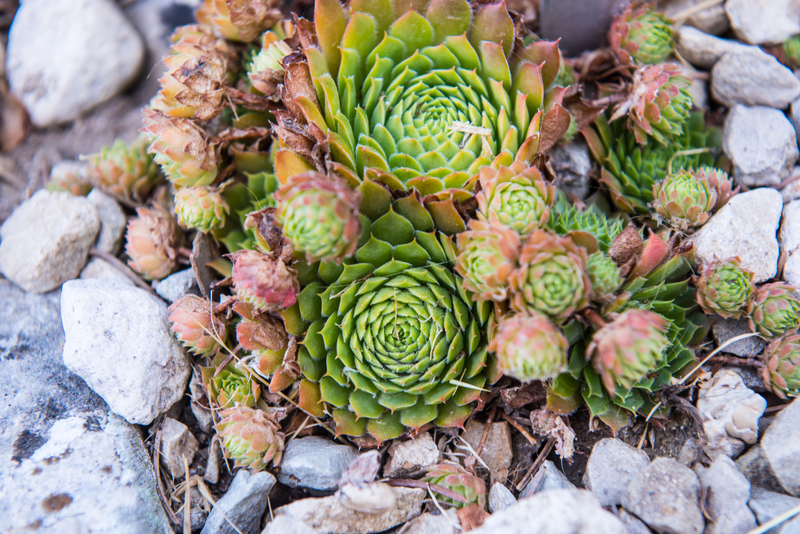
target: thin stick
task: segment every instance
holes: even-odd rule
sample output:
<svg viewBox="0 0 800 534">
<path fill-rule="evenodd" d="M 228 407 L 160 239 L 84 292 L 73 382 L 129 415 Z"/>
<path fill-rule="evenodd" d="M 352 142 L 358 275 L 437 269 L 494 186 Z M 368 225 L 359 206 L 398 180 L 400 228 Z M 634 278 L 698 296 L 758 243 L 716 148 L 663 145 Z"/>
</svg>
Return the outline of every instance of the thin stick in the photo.
<svg viewBox="0 0 800 534">
<path fill-rule="evenodd" d="M 466 498 L 455 491 L 437 484 L 429 483 L 421 480 L 405 479 L 390 479 L 385 481 L 389 485 L 395 487 L 403 487 L 425 489 L 432 489 L 437 493 L 461 503 L 467 503 Z"/>
<path fill-rule="evenodd" d="M 518 431 L 528 440 L 531 445 L 536 445 L 537 441 L 516 421 L 511 417 L 500 410 L 500 415 L 510 424 Z"/>
<path fill-rule="evenodd" d="M 542 465 L 554 447 L 556 440 L 554 437 L 550 437 L 535 461 L 528 470 L 516 488 L 520 492 L 538 468 Z"/>
<path fill-rule="evenodd" d="M 191 534 L 192 531 L 191 526 L 191 491 L 190 493 L 191 484 L 189 483 L 190 479 L 187 457 L 185 455 L 182 457 L 185 470 L 185 491 L 184 493 L 185 497 L 183 507 L 184 507 L 183 522 L 183 530 L 184 534 Z"/>
<path fill-rule="evenodd" d="M 707 0 L 684 10 L 672 18 L 675 22 L 674 28 L 676 28 L 682 25 L 691 16 L 704 10 L 715 6 L 724 2 L 724 0 Z"/>
<path fill-rule="evenodd" d="M 129 279 L 138 287 L 147 291 L 156 296 L 158 296 L 153 289 L 135 274 L 130 268 L 117 258 L 109 253 L 92 248 L 89 253 L 91 255 L 106 261 L 112 265 Z"/>
<path fill-rule="evenodd" d="M 495 406 L 490 413 L 489 417 L 486 423 L 479 442 L 475 450 L 477 455 L 481 454 L 487 440 L 489 432 L 497 411 L 497 406 Z"/>
<path fill-rule="evenodd" d="M 461 526 L 452 521 L 452 519 L 447 515 L 445 511 L 440 504 L 431 490 L 431 484 L 428 484 L 426 488 L 434 504 L 440 512 L 443 517 L 447 518 L 448 522 L 450 522 L 453 527 L 461 531 Z"/>
<path fill-rule="evenodd" d="M 159 456 L 160 452 L 161 436 L 161 422 L 159 422 L 153 452 L 153 462 L 157 486 L 158 495 L 171 523 L 175 525 L 180 525 L 181 523 L 168 503 L 166 499 L 164 490 L 160 476 L 160 460 Z"/>
<path fill-rule="evenodd" d="M 746 534 L 763 534 L 765 533 L 774 527 L 784 522 L 798 514 L 800 514 L 800 504 L 784 513 L 761 525 L 757 528 L 750 531 Z"/>
</svg>

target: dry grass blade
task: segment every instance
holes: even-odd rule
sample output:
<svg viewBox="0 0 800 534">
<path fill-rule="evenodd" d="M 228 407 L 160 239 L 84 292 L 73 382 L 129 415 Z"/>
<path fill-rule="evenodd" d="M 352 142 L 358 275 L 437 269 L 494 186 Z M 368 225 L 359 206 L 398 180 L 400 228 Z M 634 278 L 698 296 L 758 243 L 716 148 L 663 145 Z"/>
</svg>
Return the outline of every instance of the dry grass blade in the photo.
<svg viewBox="0 0 800 534">
<path fill-rule="evenodd" d="M 517 484 L 516 488 L 519 492 L 522 490 L 533 475 L 544 462 L 554 447 L 556 442 L 556 438 L 550 437 L 544 446 L 534 462 L 523 477 L 521 481 Z"/>
<path fill-rule="evenodd" d="M 761 525 L 757 528 L 750 531 L 746 534 L 764 534 L 773 528 L 799 514 L 800 514 L 800 504 L 784 513 Z"/>
<path fill-rule="evenodd" d="M 157 486 L 157 492 L 163 507 L 166 512 L 171 523 L 176 526 L 181 524 L 168 502 L 167 502 L 161 478 L 159 453 L 160 455 L 161 435 L 161 424 L 163 420 L 162 418 L 157 424 L 157 430 L 155 442 L 153 448 L 152 458 Z"/>
<path fill-rule="evenodd" d="M 532 445 L 536 445 L 537 443 L 536 439 L 529 433 L 516 421 L 513 418 L 506 414 L 501 410 L 500 415 L 510 424 Z"/>
<path fill-rule="evenodd" d="M 440 485 L 426 482 L 421 480 L 405 479 L 390 479 L 385 481 L 386 484 L 396 487 L 403 487 L 425 489 L 432 490 L 443 496 L 465 504 L 468 502 L 465 497 L 454 491 Z"/>
<path fill-rule="evenodd" d="M 463 444 L 463 446 L 456 446 L 459 448 L 463 448 L 470 452 L 484 468 L 491 472 L 491 470 L 489 467 L 470 444 L 462 437 L 459 434 L 458 438 Z"/>
<path fill-rule="evenodd" d="M 185 471 L 185 479 L 186 481 L 184 494 L 185 496 L 183 507 L 183 534 L 191 534 L 192 531 L 191 526 L 191 484 L 189 483 L 190 477 L 188 463 L 186 456 L 182 457 Z"/>
</svg>

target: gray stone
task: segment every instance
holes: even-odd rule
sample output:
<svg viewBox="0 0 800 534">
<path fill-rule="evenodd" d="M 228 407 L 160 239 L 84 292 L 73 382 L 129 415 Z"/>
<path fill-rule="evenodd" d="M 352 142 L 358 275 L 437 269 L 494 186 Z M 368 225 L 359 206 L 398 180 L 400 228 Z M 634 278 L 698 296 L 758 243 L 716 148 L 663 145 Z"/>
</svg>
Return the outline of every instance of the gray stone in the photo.
<svg viewBox="0 0 800 534">
<path fill-rule="evenodd" d="M 155 284 L 154 289 L 158 295 L 171 303 L 188 294 L 200 296 L 200 291 L 197 285 L 192 268 L 190 268 L 173 274 Z"/>
<path fill-rule="evenodd" d="M 211 441 L 208 448 L 208 458 L 203 479 L 207 482 L 214 484 L 218 483 L 220 470 L 221 466 L 225 465 L 224 462 L 223 455 L 219 439 L 215 436 Z"/>
<path fill-rule="evenodd" d="M 616 438 L 606 438 L 596 443 L 593 448 L 587 464 L 584 476 L 584 485 L 596 495 L 603 506 L 611 506 L 619 504 L 630 480 L 649 465 L 650 459 L 644 451 L 630 446 Z"/>
<path fill-rule="evenodd" d="M 725 5 L 725 11 L 727 12 L 731 27 L 738 38 L 750 44 L 758 45 L 765 44 L 779 44 L 796 34 L 800 33 L 800 26 L 798 22 L 798 7 L 795 0 L 726 0 Z"/>
<path fill-rule="evenodd" d="M 749 187 L 779 184 L 790 172 L 798 158 L 798 151 L 796 133 L 791 123 L 781 111 L 763 106 L 750 106 L 734 105 L 725 122 L 723 137 L 723 149 L 733 163 L 733 175 L 738 182 Z"/>
<path fill-rule="evenodd" d="M 713 336 L 718 347 L 723 345 L 729 340 L 735 337 L 745 334 L 750 334 L 751 332 L 746 318 L 736 319 L 729 319 L 719 318 L 712 326 Z M 726 346 L 722 351 L 745 358 L 754 357 L 761 353 L 766 346 L 766 342 L 759 337 L 753 336 L 733 342 Z"/>
<path fill-rule="evenodd" d="M 337 444 L 328 439 L 313 436 L 291 440 L 287 445 L 279 468 L 278 479 L 281 483 L 294 488 L 298 487 L 319 492 L 330 492 L 336 490 L 342 472 L 358 455 L 356 449 L 350 446 Z"/>
<path fill-rule="evenodd" d="M 783 213 L 779 235 L 779 240 L 781 248 L 781 252 L 785 261 L 783 272 L 783 278 L 791 284 L 796 285 L 800 284 L 800 201 L 792 201 L 784 206 Z"/>
<path fill-rule="evenodd" d="M 102 279 L 111 280 L 134 287 L 133 281 L 110 263 L 100 258 L 93 257 L 86 265 L 80 273 L 79 278 L 84 280 L 93 279 Z"/>
<path fill-rule="evenodd" d="M 757 48 L 733 50 L 727 53 L 712 68 L 712 95 L 715 100 L 729 107 L 738 104 L 753 106 L 765 106 L 781 109 L 785 108 L 800 95 L 800 81 L 789 68 L 785 67 L 773 56 Z M 768 91 L 763 89 L 769 87 Z"/>
<path fill-rule="evenodd" d="M 652 532 L 646 524 L 636 517 L 628 512 L 623 508 L 618 509 L 619 518 L 626 528 L 628 534 L 652 534 Z"/>
<path fill-rule="evenodd" d="M 769 462 L 778 480 L 785 491 L 794 496 L 800 496 L 800 401 L 796 399 L 790 404 L 779 412 L 775 419 L 766 431 L 760 443 L 764 456 Z"/>
<path fill-rule="evenodd" d="M 389 458 L 384 468 L 384 478 L 400 478 L 419 475 L 424 472 L 424 467 L 439 463 L 441 459 L 441 453 L 434 442 L 430 434 L 426 432 L 409 440 L 392 444 L 388 451 Z"/>
<path fill-rule="evenodd" d="M 37 532 L 59 534 L 63 532 L 145 534 L 172 532 L 156 492 L 156 482 L 147 452 L 137 429 L 107 411 L 106 404 L 82 380 L 65 368 L 61 360 L 61 346 L 65 340 L 60 318 L 58 292 L 43 295 L 27 294 L 6 281 L 0 282 L 0 381 L 5 401 L 0 404 L 0 502 L 0 532 L 23 532 L 34 528 Z"/>
<path fill-rule="evenodd" d="M 728 31 L 730 27 L 728 17 L 725 12 L 723 4 L 720 3 L 695 12 L 686 19 L 683 27 L 693 27 L 699 30 L 712 35 L 720 35 Z M 659 6 L 667 17 L 672 19 L 691 9 L 695 10 L 702 0 L 672 0 L 667 2 L 662 6 L 660 1 Z"/>
<path fill-rule="evenodd" d="M 718 38 L 688 26 L 681 26 L 675 33 L 676 48 L 683 58 L 695 67 L 709 71 L 719 59 L 728 52 L 758 48 L 754 47 L 749 47 L 734 41 Z"/>
<path fill-rule="evenodd" d="M 499 483 L 495 483 L 490 487 L 488 503 L 490 512 L 495 513 L 504 509 L 517 503 L 517 500 L 511 491 L 503 485 Z"/>
<path fill-rule="evenodd" d="M 800 134 L 797 132 L 800 132 L 800 99 L 791 104 L 788 113 L 788 117 L 795 129 L 796 134 L 800 139 Z M 798 181 L 793 182 L 797 183 Z"/>
<path fill-rule="evenodd" d="M 706 496 L 705 503 L 705 511 L 709 521 L 706 527 L 705 534 L 745 534 L 757 526 L 755 517 L 747 505 L 750 495 L 750 484 L 744 476 L 739 472 L 731 459 L 723 456 L 716 459 L 709 468 L 698 466 L 695 470 Z"/>
<path fill-rule="evenodd" d="M 397 487 L 392 489 L 395 496 L 395 506 L 381 513 L 367 513 L 355 511 L 343 506 L 340 498 L 336 495 L 318 498 L 308 498 L 295 501 L 276 510 L 276 515 L 286 515 L 315 529 L 332 534 L 362 534 L 382 532 L 408 521 L 420 515 L 423 501 L 427 494 L 423 489 Z"/>
<path fill-rule="evenodd" d="M 530 497 L 537 493 L 560 489 L 575 489 L 575 487 L 558 467 L 551 461 L 545 460 L 542 465 L 532 479 L 521 492 L 519 498 L 522 499 Z"/>
<path fill-rule="evenodd" d="M 111 0 L 26 0 L 17 12 L 9 34 L 7 69 L 9 84 L 15 95 L 23 102 L 36 126 L 43 127 L 70 121 L 102 102 L 108 100 L 126 88 L 138 76 L 144 57 L 144 47 L 140 36 Z"/>
<path fill-rule="evenodd" d="M 704 528 L 704 521 L 699 502 L 700 484 L 694 472 L 670 458 L 657 458 L 646 468 L 632 477 L 622 498 L 622 506 L 646 523 L 650 528 L 662 534 L 701 534 Z"/>
<path fill-rule="evenodd" d="M 755 275 L 754 280 L 758 283 L 768 280 L 776 275 L 779 255 L 779 247 L 776 234 L 779 226 L 783 203 L 780 193 L 770 188 L 762 188 L 736 195 L 701 228 L 691 239 L 694 245 L 695 256 L 698 264 L 705 265 L 716 259 L 723 259 L 737 256 L 741 259 L 742 267 L 753 271 Z"/>
<path fill-rule="evenodd" d="M 701 385 L 697 402 L 697 408 L 702 418 L 707 441 L 705 452 L 713 459 L 721 455 L 732 457 L 741 453 L 746 444 L 754 444 L 758 437 L 758 421 L 767 406 L 766 400 L 746 387 L 738 374 L 728 370 L 719 371 L 711 380 Z"/>
<path fill-rule="evenodd" d="M 396 497 L 392 487 L 385 483 L 381 482 L 373 482 L 369 483 L 344 483 L 336 494 L 340 501 L 341 505 L 350 510 L 371 514 L 382 513 L 392 509 L 396 503 Z"/>
<path fill-rule="evenodd" d="M 593 50 L 602 46 L 606 43 L 606 36 L 612 20 L 613 15 L 621 11 L 622 7 L 628 3 L 624 0 L 542 0 L 540 4 L 540 34 L 543 39 L 554 40 L 561 38 L 560 47 L 563 53 L 571 57 L 576 56 L 586 50 Z"/>
<path fill-rule="evenodd" d="M 39 293 L 55 289 L 68 280 L 76 278 L 86 263 L 88 252 L 94 241 L 100 227 L 100 222 L 94 205 L 84 197 L 77 197 L 65 192 L 51 192 L 40 190 L 16 209 L 0 228 L 0 271 L 7 278 L 27 291 Z"/>
<path fill-rule="evenodd" d="M 506 481 L 513 457 L 511 432 L 507 421 L 492 423 L 486 435 L 484 446 L 480 453 L 481 458 L 489 468 L 492 482 L 498 481 L 502 482 Z M 482 438 L 486 425 L 470 419 L 466 424 L 463 437 L 473 449 L 477 449 Z"/>
<path fill-rule="evenodd" d="M 574 489 L 564 489 L 544 492 L 533 496 L 488 517 L 482 527 L 471 531 L 474 534 L 580 534 L 596 532 L 606 534 L 626 534 L 627 530 L 619 519 L 602 508 L 594 495 L 590 491 Z"/>
<path fill-rule="evenodd" d="M 759 487 L 778 492 L 782 492 L 783 490 L 768 460 L 764 455 L 763 451 L 760 445 L 757 444 L 735 460 L 739 470 L 751 484 L 752 488 Z"/>
<path fill-rule="evenodd" d="M 565 192 L 581 200 L 589 196 L 590 173 L 592 169 L 592 163 L 587 144 L 582 141 L 577 141 L 564 145 L 559 145 L 550 151 L 550 164 L 556 176 L 556 185 Z"/>
<path fill-rule="evenodd" d="M 184 463 L 185 457 L 187 466 L 191 464 L 198 449 L 199 443 L 186 426 L 182 423 L 170 417 L 165 417 L 161 426 L 161 438 L 160 457 L 162 464 L 166 466 L 174 480 L 185 478 L 186 475 Z"/>
<path fill-rule="evenodd" d="M 449 509 L 447 515 L 439 514 L 425 513 L 410 521 L 404 526 L 403 534 L 457 534 L 461 531 L 459 527 L 459 522 L 454 509 Z"/>
<path fill-rule="evenodd" d="M 260 531 L 261 519 L 267 507 L 268 496 L 276 481 L 274 476 L 264 470 L 253 475 L 246 469 L 242 469 L 237 472 L 231 485 L 225 494 L 214 506 L 206 521 L 201 534 L 238 534 L 233 525 L 243 534 L 255 534 Z"/>
<path fill-rule="evenodd" d="M 800 499 L 794 498 L 783 494 L 770 491 L 757 487 L 753 487 L 748 505 L 755 515 L 760 526 L 800 505 Z M 767 534 L 800 534 L 800 514 L 767 531 Z"/>
<path fill-rule="evenodd" d="M 784 200 L 784 203 L 788 203 L 794 200 L 800 199 L 800 180 L 796 179 L 781 189 L 780 190 Z M 796 131 L 797 131 L 800 126 L 800 118 L 796 119 L 794 117 L 790 117 L 794 126 Z M 795 167 L 791 173 L 790 178 L 792 178 L 800 174 L 800 168 Z M 793 105 L 793 110 L 798 106 Z"/>
<path fill-rule="evenodd" d="M 201 530 L 205 524 L 210 510 L 210 505 L 205 501 L 205 497 L 201 493 L 195 485 L 190 490 L 190 520 L 192 533 L 193 532 Z"/>
<path fill-rule="evenodd" d="M 279 515 L 274 518 L 274 520 L 268 523 L 261 534 L 317 534 L 320 532 L 314 529 L 313 529 L 301 521 L 295 519 L 285 515 Z"/>
<path fill-rule="evenodd" d="M 126 227 L 127 219 L 123 211 L 115 199 L 97 188 L 94 188 L 86 198 L 96 207 L 100 222 L 100 229 L 94 246 L 99 250 L 116 256 L 120 251 Z"/>
<path fill-rule="evenodd" d="M 62 293 L 62 321 L 66 335 L 63 353 L 64 363 L 106 401 L 113 411 L 132 423 L 148 424 L 182 398 L 191 372 L 191 367 L 187 357 L 170 331 L 166 305 L 157 297 L 144 290 L 108 280 L 75 280 L 65 284 Z"/>
</svg>

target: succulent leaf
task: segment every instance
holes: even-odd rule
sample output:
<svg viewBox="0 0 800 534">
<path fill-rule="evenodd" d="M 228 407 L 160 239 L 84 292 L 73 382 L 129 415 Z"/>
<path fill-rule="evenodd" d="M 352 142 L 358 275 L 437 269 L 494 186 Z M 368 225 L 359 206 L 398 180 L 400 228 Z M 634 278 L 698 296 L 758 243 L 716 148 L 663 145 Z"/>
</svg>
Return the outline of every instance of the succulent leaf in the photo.
<svg viewBox="0 0 800 534">
<path fill-rule="evenodd" d="M 506 226 L 471 219 L 468 230 L 458 235 L 458 247 L 459 251 L 455 270 L 463 277 L 465 289 L 473 292 L 476 299 L 502 301 L 507 298 L 509 287 L 509 277 L 516 267 L 520 244 L 519 234 Z"/>
<path fill-rule="evenodd" d="M 280 432 L 280 428 L 275 419 L 274 415 L 260 409 L 255 409 L 244 406 L 237 406 L 220 412 L 221 421 L 214 427 L 222 443 L 225 457 L 235 460 L 237 466 L 247 467 L 253 472 L 261 471 L 271 462 L 275 465 L 280 465 L 284 448 L 284 434 Z"/>
<path fill-rule="evenodd" d="M 206 186 L 197 186 L 178 189 L 175 195 L 175 208 L 179 224 L 185 229 L 196 229 L 202 232 L 207 232 L 215 228 L 224 226 L 227 216 L 230 212 L 230 208 L 220 193 L 214 189 Z"/>
<path fill-rule="evenodd" d="M 503 373 L 524 382 L 535 380 L 544 380 L 555 377 L 560 373 L 566 370 L 568 343 L 562 332 L 546 317 L 537 312 L 516 314 L 500 321 L 496 333 L 487 349 L 496 353 L 499 366 Z"/>
<path fill-rule="evenodd" d="M 672 21 L 649 6 L 645 5 L 637 7 L 631 5 L 620 15 L 614 17 L 608 36 L 611 47 L 620 62 L 624 64 L 642 63 L 647 64 L 655 64 L 663 62 L 673 52 Z"/>
<path fill-rule="evenodd" d="M 797 289 L 793 286 L 782 282 L 776 282 L 763 285 L 756 290 L 748 303 L 747 312 L 751 329 L 768 339 L 774 339 L 796 330 L 800 327 L 800 301 L 795 294 Z"/>
<path fill-rule="evenodd" d="M 209 355 L 221 348 L 220 341 L 225 342 L 227 335 L 227 324 L 213 312 L 213 305 L 209 300 L 193 295 L 185 295 L 173 303 L 169 309 L 170 313 L 169 318 L 172 324 L 171 328 L 183 345 L 195 355 Z"/>
<path fill-rule="evenodd" d="M 486 491 L 484 481 L 457 464 L 453 463 L 441 463 L 427 468 L 427 472 L 423 480 L 428 483 L 438 485 L 455 492 L 465 498 L 465 503 L 440 494 L 433 490 L 439 501 L 460 508 L 476 503 L 485 508 L 486 502 Z"/>
<path fill-rule="evenodd" d="M 168 276 L 177 264 L 177 250 L 183 243 L 183 235 L 174 219 L 167 213 L 160 209 L 136 208 L 138 217 L 131 219 L 128 223 L 126 235 L 126 252 L 129 257 L 128 265 L 148 280 L 159 280 Z"/>
<path fill-rule="evenodd" d="M 737 257 L 713 261 L 704 268 L 700 276 L 694 278 L 697 291 L 696 298 L 703 311 L 708 314 L 717 314 L 725 318 L 736 318 L 741 317 L 755 289 L 754 280 L 754 274 L 750 271 L 741 267 L 741 260 Z"/>
<path fill-rule="evenodd" d="M 764 364 L 761 370 L 763 381 L 767 388 L 783 399 L 800 396 L 800 335 L 794 334 L 779 338 L 770 343 L 764 351 Z"/>
</svg>

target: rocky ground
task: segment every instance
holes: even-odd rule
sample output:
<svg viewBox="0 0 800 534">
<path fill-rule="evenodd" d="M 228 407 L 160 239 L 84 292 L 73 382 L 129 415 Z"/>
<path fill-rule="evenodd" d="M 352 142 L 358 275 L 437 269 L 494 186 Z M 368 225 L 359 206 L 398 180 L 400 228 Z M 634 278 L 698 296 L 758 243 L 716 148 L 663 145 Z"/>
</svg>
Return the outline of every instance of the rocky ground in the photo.
<svg viewBox="0 0 800 534">
<path fill-rule="evenodd" d="M 379 479 L 412 480 L 426 467 L 447 458 L 472 463 L 487 482 L 489 515 L 481 526 L 439 504 L 423 489 L 351 479 L 347 468 L 365 453 L 306 417 L 290 429 L 282 462 L 272 473 L 233 469 L 222 457 L 196 367 L 170 331 L 166 307 L 182 295 L 208 290 L 202 270 L 191 266 L 149 287 L 118 259 L 130 209 L 97 189 L 85 198 L 41 190 L 52 175 L 119 138 L 133 140 L 140 124 L 140 109 L 158 89 L 156 59 L 166 53 L 172 28 L 191 21 L 193 0 L 26 0 L 0 50 L 0 70 L 30 114 L 31 126 L 25 141 L 0 155 L 0 302 L 0 451 L 0 532 L 174 532 L 287 534 L 393 532 L 399 534 L 448 534 L 474 527 L 475 533 L 800 533 L 800 495 L 800 401 L 785 403 L 766 391 L 749 363 L 762 352 L 766 343 L 753 337 L 724 346 L 725 357 L 692 375 L 688 407 L 668 420 L 640 420 L 614 437 L 608 427 L 593 424 L 584 410 L 570 417 L 571 428 L 539 433 L 528 414 L 489 410 L 468 423 L 462 432 L 434 430 L 378 448 Z M 679 0 L 666 4 L 667 14 L 688 14 L 675 36 L 686 73 L 694 78 L 694 101 L 724 124 L 723 148 L 743 189 L 692 238 L 698 260 L 739 256 L 758 282 L 779 278 L 800 285 L 800 167 L 796 128 L 800 128 L 800 78 L 770 55 L 770 46 L 800 32 L 800 20 L 788 0 L 707 2 Z M 551 156 L 562 187 L 581 198 L 595 187 L 587 145 L 578 142 L 557 148 Z M 743 321 L 722 320 L 715 323 L 707 344 L 719 346 L 748 331 Z M 5 31 L 17 4 L 0 0 L 0 21 Z M 3 113 L 8 118 L 17 104 L 3 86 Z M 561 438 L 574 432 L 574 454 L 566 453 Z M 520 390 L 530 401 L 542 392 Z M 210 245 L 197 239 L 195 253 Z"/>
</svg>

